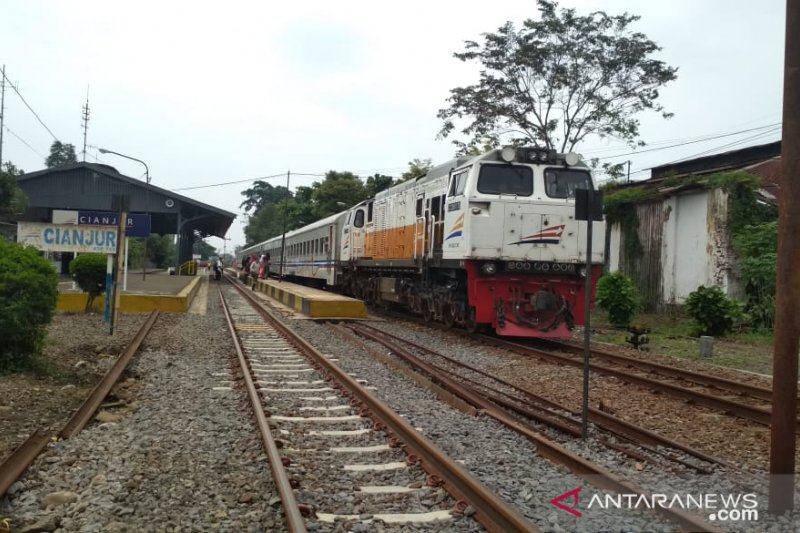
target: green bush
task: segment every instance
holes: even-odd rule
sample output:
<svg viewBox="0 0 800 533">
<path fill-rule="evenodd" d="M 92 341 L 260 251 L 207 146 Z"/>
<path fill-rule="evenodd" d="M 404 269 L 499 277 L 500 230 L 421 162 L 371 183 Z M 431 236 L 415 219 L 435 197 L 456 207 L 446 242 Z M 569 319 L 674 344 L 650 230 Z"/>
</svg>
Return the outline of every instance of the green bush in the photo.
<svg viewBox="0 0 800 533">
<path fill-rule="evenodd" d="M 50 262 L 41 257 L 36 249 L 0 239 L 0 340 L 0 372 L 14 371 L 26 368 L 30 365 L 32 357 L 40 353 L 45 334 L 45 326 L 51 321 L 58 299 L 58 277 Z"/>
<path fill-rule="evenodd" d="M 638 305 L 638 293 L 632 279 L 620 271 L 604 274 L 597 282 L 596 301 L 599 307 L 607 311 L 609 320 L 612 325 L 620 327 L 628 327 Z"/>
<path fill-rule="evenodd" d="M 94 299 L 105 290 L 106 284 L 106 277 L 107 259 L 106 255 L 100 254 L 82 254 L 71 261 L 69 267 L 70 273 L 80 288 L 88 294 L 87 302 L 85 311 L 90 310 Z"/>
<path fill-rule="evenodd" d="M 728 298 L 719 287 L 706 287 L 701 285 L 698 289 L 690 294 L 687 299 L 685 305 L 686 312 L 695 322 L 699 329 L 698 333 L 702 335 L 710 335 L 714 336 L 723 335 L 731 330 L 735 321 L 743 316 L 739 303 Z"/>
</svg>

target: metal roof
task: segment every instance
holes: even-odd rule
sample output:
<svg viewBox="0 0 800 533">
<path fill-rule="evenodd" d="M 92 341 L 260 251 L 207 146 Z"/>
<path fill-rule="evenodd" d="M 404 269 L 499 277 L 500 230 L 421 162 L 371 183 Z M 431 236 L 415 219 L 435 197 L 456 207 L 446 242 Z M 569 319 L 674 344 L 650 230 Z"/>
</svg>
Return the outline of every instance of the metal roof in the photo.
<svg viewBox="0 0 800 533">
<path fill-rule="evenodd" d="M 82 162 L 24 174 L 17 177 L 18 184 L 29 198 L 29 209 L 25 219 L 42 219 L 50 216 L 52 209 L 112 211 L 111 203 L 113 195 L 124 195 L 130 197 L 129 213 L 150 213 L 152 222 L 152 232 L 162 234 L 184 234 L 199 233 L 201 237 L 212 236 L 223 238 L 236 215 L 226 211 L 120 173 L 114 168 L 107 165 Z"/>
</svg>

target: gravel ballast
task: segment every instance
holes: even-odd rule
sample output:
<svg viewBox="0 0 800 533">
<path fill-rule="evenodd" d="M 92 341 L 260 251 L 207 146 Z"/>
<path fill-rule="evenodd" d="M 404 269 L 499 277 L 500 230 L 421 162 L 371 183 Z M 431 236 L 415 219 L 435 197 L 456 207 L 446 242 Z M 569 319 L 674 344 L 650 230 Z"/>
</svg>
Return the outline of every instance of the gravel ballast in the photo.
<svg viewBox="0 0 800 533">
<path fill-rule="evenodd" d="M 280 531 L 286 529 L 266 459 L 242 391 L 230 385 L 230 341 L 216 297 L 208 297 L 208 314 L 162 315 L 118 392 L 122 406 L 108 410 L 103 423 L 93 423 L 75 438 L 52 445 L 0 503 L 0 518 L 10 516 L 14 529 L 34 531 Z M 591 495 L 601 493 L 562 467 L 543 459 L 529 441 L 484 416 L 470 416 L 441 402 L 430 392 L 382 364 L 344 335 L 332 333 L 337 327 L 308 320 L 293 320 L 287 311 L 283 318 L 322 352 L 338 359 L 337 365 L 376 388 L 379 396 L 489 487 L 503 496 L 543 531 L 675 531 L 678 527 L 647 510 L 589 508 Z M 400 321 L 372 323 L 444 353 L 466 357 L 477 366 L 496 364 L 496 351 L 459 341 L 444 333 L 427 331 Z M 636 480 L 637 471 L 621 456 L 575 444 L 572 449 L 616 467 L 615 472 L 653 488 L 664 487 L 683 495 L 693 486 L 679 482 L 675 475 L 649 472 Z M 724 531 L 794 531 L 793 516 L 774 518 L 766 514 L 766 498 L 759 493 L 758 522 L 716 523 Z M 551 504 L 552 499 L 581 487 L 578 517 Z M 700 490 L 724 492 L 736 488 L 722 477 L 705 479 Z M 408 526 L 408 531 L 420 530 L 424 526 Z M 572 499 L 562 501 L 569 508 Z"/>
</svg>

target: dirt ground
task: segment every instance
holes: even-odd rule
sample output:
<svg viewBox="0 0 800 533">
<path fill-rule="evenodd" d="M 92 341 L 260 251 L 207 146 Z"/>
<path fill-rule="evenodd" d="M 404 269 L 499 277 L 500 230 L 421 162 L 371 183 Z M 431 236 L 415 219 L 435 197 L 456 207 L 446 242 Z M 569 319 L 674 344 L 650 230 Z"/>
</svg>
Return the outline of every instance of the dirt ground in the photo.
<svg viewBox="0 0 800 533">
<path fill-rule="evenodd" d="M 35 431 L 40 429 L 58 431 L 111 366 L 143 322 L 144 316 L 131 315 L 121 319 L 114 336 L 109 335 L 109 328 L 102 315 L 93 314 L 57 314 L 47 329 L 48 333 L 42 360 L 39 366 L 43 368 L 41 375 L 26 373 L 0 376 L 0 460 L 8 455 Z"/>
</svg>

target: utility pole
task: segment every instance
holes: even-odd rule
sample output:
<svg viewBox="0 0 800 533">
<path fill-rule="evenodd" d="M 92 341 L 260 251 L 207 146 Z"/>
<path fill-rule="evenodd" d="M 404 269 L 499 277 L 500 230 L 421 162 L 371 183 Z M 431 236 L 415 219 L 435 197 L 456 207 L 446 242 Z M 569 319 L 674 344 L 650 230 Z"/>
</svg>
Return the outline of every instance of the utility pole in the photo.
<svg viewBox="0 0 800 533">
<path fill-rule="evenodd" d="M 797 267 L 800 257 L 800 207 L 796 199 L 800 193 L 800 152 L 797 145 L 800 140 L 800 26 L 800 1 L 786 0 L 785 60 L 783 106 L 783 122 L 781 152 L 781 171 L 778 232 L 778 255 L 776 285 L 776 315 L 774 341 L 773 376 L 769 478 L 769 513 L 781 514 L 794 508 L 794 496 L 796 432 L 796 400 L 798 385 L 798 350 L 800 346 L 800 315 L 797 311 L 797 303 L 800 299 L 800 271 Z"/>
<path fill-rule="evenodd" d="M 85 162 L 86 158 L 87 136 L 89 117 L 89 88 L 87 85 L 87 91 L 86 102 L 83 108 L 82 119 L 83 137 L 83 142 L 82 161 Z"/>
<path fill-rule="evenodd" d="M 0 73 L 0 170 L 2 170 L 2 157 L 3 141 L 4 119 L 4 106 L 5 84 L 5 66 L 4 64 Z"/>
<path fill-rule="evenodd" d="M 286 237 L 287 217 L 287 213 L 284 209 L 283 218 L 283 230 L 281 244 L 281 256 L 279 274 L 279 282 L 282 282 L 283 280 L 285 261 L 285 241 Z M 287 186 L 286 184 L 287 191 L 289 191 L 290 185 L 290 171 L 287 171 Z"/>
</svg>

